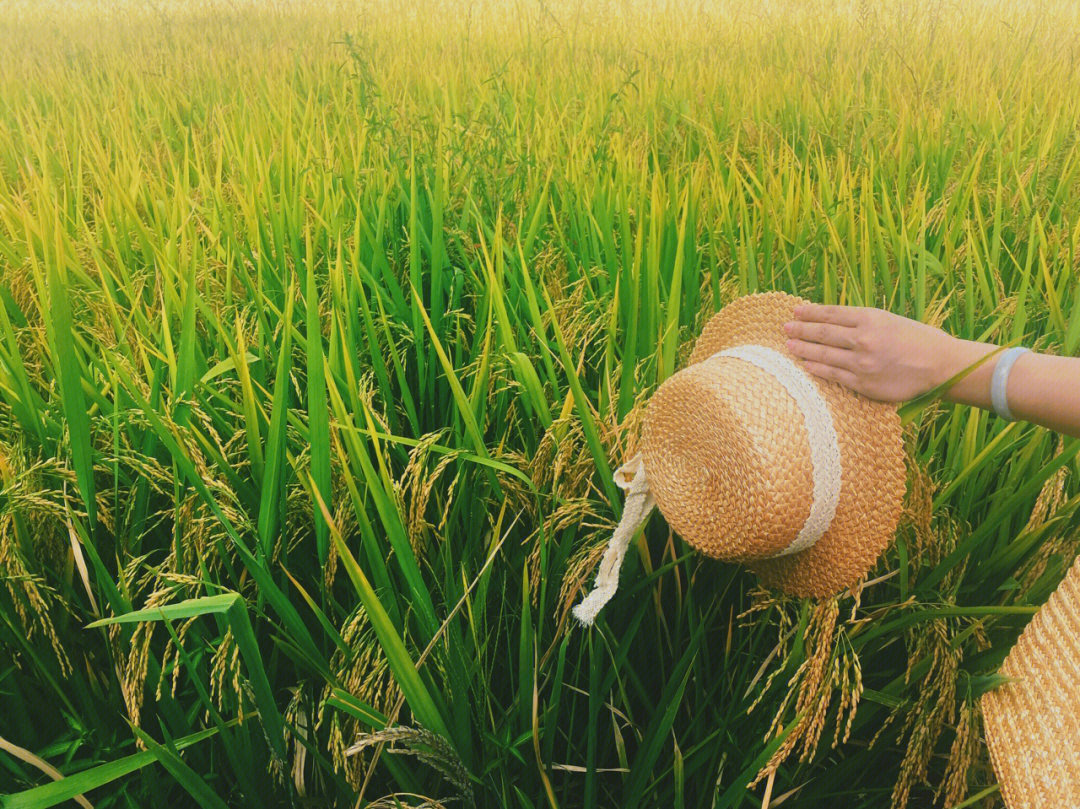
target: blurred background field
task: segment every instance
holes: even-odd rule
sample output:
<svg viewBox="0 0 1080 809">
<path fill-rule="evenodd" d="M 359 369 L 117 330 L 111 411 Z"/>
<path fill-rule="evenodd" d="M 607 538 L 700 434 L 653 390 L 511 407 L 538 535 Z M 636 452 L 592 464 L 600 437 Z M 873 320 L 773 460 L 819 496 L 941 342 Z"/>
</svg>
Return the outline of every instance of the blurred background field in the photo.
<svg viewBox="0 0 1080 809">
<path fill-rule="evenodd" d="M 619 593 L 589 632 L 568 619 L 622 507 L 609 473 L 634 449 L 643 400 L 683 363 L 704 319 L 740 293 L 779 288 L 819 301 L 881 306 L 969 337 L 1075 355 L 1080 342 L 1079 8 L 1070 2 L 664 2 L 32 3 L 0 3 L 0 794 L 3 807 L 127 806 L 852 807 L 1001 806 L 976 707 L 1010 645 L 1078 553 L 1078 442 L 965 407 L 908 407 L 909 496 L 897 541 L 860 593 L 814 604 L 761 591 L 747 572 L 697 556 L 655 514 L 632 551 Z"/>
</svg>

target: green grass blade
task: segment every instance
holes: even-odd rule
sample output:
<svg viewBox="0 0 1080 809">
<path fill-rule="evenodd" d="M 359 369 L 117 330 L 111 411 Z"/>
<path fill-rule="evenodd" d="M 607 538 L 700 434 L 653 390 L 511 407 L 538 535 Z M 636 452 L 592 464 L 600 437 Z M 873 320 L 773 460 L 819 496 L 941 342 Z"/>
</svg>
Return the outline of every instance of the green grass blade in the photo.
<svg viewBox="0 0 1080 809">
<path fill-rule="evenodd" d="M 156 742 L 148 733 L 133 725 L 131 730 L 143 743 L 154 757 L 192 797 L 200 807 L 208 807 L 212 809 L 227 809 L 227 805 L 207 783 L 189 766 L 184 762 L 177 752 Z"/>
<path fill-rule="evenodd" d="M 46 809 L 114 782 L 128 774 L 154 763 L 157 759 L 153 752 L 144 751 L 70 775 L 60 780 L 16 794 L 0 796 L 0 806 L 4 809 Z M 217 734 L 217 728 L 210 728 L 187 736 L 174 742 L 176 749 L 182 750 Z M 235 719 L 228 724 L 237 724 Z"/>
<path fill-rule="evenodd" d="M 351 553 L 319 495 L 314 492 L 317 501 L 323 512 L 340 559 L 368 616 L 396 680 L 409 706 L 421 724 L 450 741 L 450 735 L 441 713 L 421 678 L 418 670 L 405 645 L 362 570 Z"/>
<path fill-rule="evenodd" d="M 287 294 L 274 388 L 271 416 L 264 456 L 265 460 L 258 520 L 258 533 L 261 551 L 264 557 L 270 558 L 277 539 L 285 491 L 286 457 L 286 421 L 290 395 L 290 379 L 292 364 L 291 325 L 294 296 L 291 285 Z"/>
<path fill-rule="evenodd" d="M 330 497 L 331 478 L 329 416 L 325 379 L 318 289 L 313 265 L 309 263 L 307 269 L 306 291 L 305 298 L 307 346 L 307 380 L 309 439 L 311 462 L 311 479 L 323 499 L 327 501 Z M 313 508 L 313 520 L 315 525 L 317 554 L 320 564 L 326 564 L 329 546 L 329 532 L 319 508 Z M 308 244 L 308 256 L 312 252 Z"/>
<path fill-rule="evenodd" d="M 91 538 L 96 521 L 96 490 L 93 472 L 94 459 L 90 423 L 83 391 L 81 366 L 76 353 L 73 324 L 66 280 L 58 265 L 53 262 L 47 270 L 48 286 L 50 341 L 54 354 L 54 364 L 60 386 L 64 418 L 68 427 L 72 460 L 80 494 L 87 512 Z"/>
</svg>

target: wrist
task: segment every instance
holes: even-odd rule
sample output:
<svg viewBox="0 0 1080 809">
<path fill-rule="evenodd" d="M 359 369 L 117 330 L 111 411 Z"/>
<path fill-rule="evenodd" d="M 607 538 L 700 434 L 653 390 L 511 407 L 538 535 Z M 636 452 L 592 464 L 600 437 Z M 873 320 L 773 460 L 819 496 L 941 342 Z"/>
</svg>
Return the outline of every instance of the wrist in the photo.
<svg viewBox="0 0 1080 809">
<path fill-rule="evenodd" d="M 943 384 L 956 375 L 975 365 L 987 355 L 997 351 L 999 347 L 993 344 L 951 337 L 939 355 L 939 371 L 940 377 L 935 384 Z M 990 399 L 990 384 L 995 363 L 992 358 L 975 366 L 962 378 L 945 390 L 943 398 L 948 401 L 988 408 Z"/>
</svg>

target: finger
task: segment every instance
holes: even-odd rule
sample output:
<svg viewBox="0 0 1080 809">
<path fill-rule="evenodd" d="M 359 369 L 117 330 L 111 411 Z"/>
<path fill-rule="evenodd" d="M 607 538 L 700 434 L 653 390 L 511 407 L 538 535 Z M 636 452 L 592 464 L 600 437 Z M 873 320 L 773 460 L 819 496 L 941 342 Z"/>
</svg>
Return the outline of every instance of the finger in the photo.
<svg viewBox="0 0 1080 809">
<path fill-rule="evenodd" d="M 854 326 L 858 324 L 861 307 L 815 304 L 800 304 L 794 308 L 794 316 L 799 320 L 828 323 L 843 326 Z"/>
<path fill-rule="evenodd" d="M 802 364 L 807 371 L 817 376 L 828 380 L 837 382 L 851 389 L 855 389 L 858 383 L 856 376 L 850 371 L 830 365 L 809 361 Z"/>
<path fill-rule="evenodd" d="M 847 370 L 854 371 L 854 352 L 845 349 L 798 340 L 788 340 L 787 345 L 788 350 L 798 357 L 805 360 Z"/>
<path fill-rule="evenodd" d="M 784 329 L 789 336 L 811 342 L 849 349 L 856 348 L 856 329 L 845 326 L 839 326 L 821 322 L 814 322 L 792 321 L 784 325 Z"/>
</svg>

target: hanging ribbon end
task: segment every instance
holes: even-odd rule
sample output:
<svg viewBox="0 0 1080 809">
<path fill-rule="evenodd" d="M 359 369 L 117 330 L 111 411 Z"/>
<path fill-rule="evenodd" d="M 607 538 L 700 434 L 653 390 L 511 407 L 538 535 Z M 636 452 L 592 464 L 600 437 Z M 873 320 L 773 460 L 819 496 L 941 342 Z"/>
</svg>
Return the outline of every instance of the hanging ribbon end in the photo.
<svg viewBox="0 0 1080 809">
<path fill-rule="evenodd" d="M 609 542 L 601 561 L 593 589 L 583 600 L 572 609 L 573 616 L 585 627 L 591 627 L 598 613 L 617 591 L 619 572 L 628 545 L 634 533 L 645 521 L 656 504 L 650 494 L 644 468 L 639 454 L 615 473 L 616 484 L 628 491 L 622 517 Z"/>
<path fill-rule="evenodd" d="M 572 609 L 572 614 L 583 627 L 591 627 L 600 611 L 607 603 L 615 593 L 616 587 L 603 585 L 594 588 L 585 598 Z"/>
<path fill-rule="evenodd" d="M 588 628 L 592 626 L 595 620 L 595 613 L 586 608 L 585 602 L 581 602 L 572 609 L 572 614 L 583 627 Z"/>
</svg>

